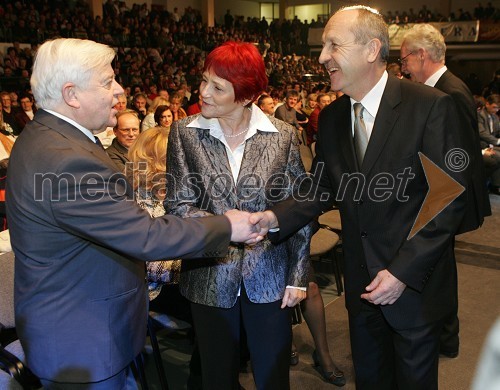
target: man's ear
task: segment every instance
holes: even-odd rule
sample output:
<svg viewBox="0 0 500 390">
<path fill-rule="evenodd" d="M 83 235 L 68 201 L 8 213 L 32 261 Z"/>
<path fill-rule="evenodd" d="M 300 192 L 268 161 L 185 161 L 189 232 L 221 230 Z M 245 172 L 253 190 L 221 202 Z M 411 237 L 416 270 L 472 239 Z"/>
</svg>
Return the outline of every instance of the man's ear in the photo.
<svg viewBox="0 0 500 390">
<path fill-rule="evenodd" d="M 379 39 L 373 38 L 367 44 L 368 56 L 367 60 L 371 63 L 375 62 L 378 59 L 382 44 L 381 43 Z"/>
<path fill-rule="evenodd" d="M 62 90 L 62 96 L 64 100 L 67 105 L 73 108 L 78 109 L 80 108 L 80 103 L 77 96 L 76 85 L 72 83 L 68 82 L 63 85 Z"/>
</svg>

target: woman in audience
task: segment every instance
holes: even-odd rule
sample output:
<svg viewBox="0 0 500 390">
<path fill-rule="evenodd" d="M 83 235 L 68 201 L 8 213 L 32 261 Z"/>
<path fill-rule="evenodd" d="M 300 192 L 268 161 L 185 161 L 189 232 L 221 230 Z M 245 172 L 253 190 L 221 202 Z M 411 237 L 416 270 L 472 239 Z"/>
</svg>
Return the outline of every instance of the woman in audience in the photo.
<svg viewBox="0 0 500 390">
<path fill-rule="evenodd" d="M 0 160 L 4 159 L 9 158 L 15 141 L 15 137 L 13 134 L 13 130 L 10 125 L 3 120 L 3 114 L 2 105 L 0 101 Z"/>
<path fill-rule="evenodd" d="M 173 116 L 173 121 L 175 122 L 186 117 L 188 115 L 185 111 L 181 106 L 183 101 L 183 97 L 181 94 L 175 93 L 171 98 L 170 102 L 170 106 Z"/>
<path fill-rule="evenodd" d="M 160 96 L 157 96 L 152 102 L 148 109 L 148 113 L 147 114 L 142 121 L 141 126 L 141 131 L 144 131 L 155 126 L 160 126 L 159 122 L 157 122 L 155 118 L 155 114 L 157 107 L 161 105 L 165 105 L 167 106 L 170 104 L 169 101 L 164 98 Z"/>
<path fill-rule="evenodd" d="M 148 211 L 152 217 L 158 217 L 165 214 L 163 203 L 166 192 L 166 152 L 168 135 L 162 127 L 153 127 L 140 134 L 127 153 L 131 164 L 127 165 L 127 175 L 135 191 L 135 200 L 140 207 Z M 147 272 L 149 295 L 151 301 L 159 295 L 163 285 L 169 283 L 178 283 L 180 268 L 180 260 L 168 260 L 164 261 L 147 262 Z"/>
<path fill-rule="evenodd" d="M 166 105 L 161 105 L 157 107 L 157 108 L 154 115 L 154 119 L 158 126 L 162 128 L 167 137 L 170 131 L 170 128 L 173 122 L 173 115 L 171 109 Z"/>
<path fill-rule="evenodd" d="M 273 199 L 284 199 L 292 194 L 292 182 L 305 173 L 301 162 L 294 128 L 284 122 L 268 117 L 252 102 L 266 89 L 267 81 L 263 60 L 256 47 L 248 43 L 225 42 L 206 57 L 200 90 L 203 100 L 201 115 L 189 117 L 173 123 L 170 134 L 167 161 L 169 177 L 184 180 L 168 180 L 167 192 L 176 196 L 168 196 L 165 205 L 167 212 L 186 218 L 218 214 L 234 208 L 251 212 L 264 210 L 273 205 Z M 194 265 L 183 263 L 180 281 L 180 291 L 191 303 L 191 309 L 201 360 L 203 389 L 223 390 L 238 389 L 240 343 L 240 323 L 246 331 L 254 378 L 258 389 L 289 389 L 289 368 L 291 348 L 291 308 L 305 298 L 309 268 L 309 244 L 312 231 L 309 225 L 283 242 L 274 246 L 267 238 L 253 246 L 231 245 L 227 257 L 215 257 Z M 266 187 L 265 183 L 278 177 L 286 177 L 290 184 L 275 188 Z"/>
</svg>

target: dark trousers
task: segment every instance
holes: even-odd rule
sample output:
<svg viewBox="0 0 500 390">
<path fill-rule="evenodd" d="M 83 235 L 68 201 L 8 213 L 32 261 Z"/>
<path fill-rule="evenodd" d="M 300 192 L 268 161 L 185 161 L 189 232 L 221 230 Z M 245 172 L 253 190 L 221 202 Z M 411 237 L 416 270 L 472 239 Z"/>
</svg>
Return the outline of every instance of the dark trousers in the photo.
<svg viewBox="0 0 500 390">
<path fill-rule="evenodd" d="M 242 321 L 247 334 L 248 346 L 250 353 L 254 378 L 257 390 L 289 390 L 289 364 L 291 349 L 291 312 L 289 308 L 280 309 L 281 301 L 263 304 L 258 304 L 250 302 L 242 285 L 241 296 L 237 299 L 237 303 L 232 308 L 226 309 L 192 303 L 191 308 L 201 361 L 203 386 L 204 390 L 236 390 L 240 387 L 238 382 L 240 362 L 240 321 Z"/>
<path fill-rule="evenodd" d="M 456 287 L 454 294 L 454 300 L 451 304 L 451 312 L 445 317 L 441 336 L 440 337 L 440 352 L 447 354 L 451 354 L 458 353 L 459 349 L 459 329 L 458 306 L 458 287 Z M 454 275 L 449 276 L 452 277 L 457 281 L 458 277 L 456 271 L 455 271 Z M 455 237 L 453 240 L 453 254 L 455 250 Z M 454 284 L 458 286 L 458 281 Z"/>
<path fill-rule="evenodd" d="M 443 323 L 440 321 L 416 328 L 401 330 L 393 329 L 385 319 L 380 308 L 373 305 L 367 305 L 357 316 L 349 316 L 350 335 L 357 390 L 383 390 L 400 389 L 409 390 L 438 390 L 438 370 L 439 340 Z"/>
</svg>

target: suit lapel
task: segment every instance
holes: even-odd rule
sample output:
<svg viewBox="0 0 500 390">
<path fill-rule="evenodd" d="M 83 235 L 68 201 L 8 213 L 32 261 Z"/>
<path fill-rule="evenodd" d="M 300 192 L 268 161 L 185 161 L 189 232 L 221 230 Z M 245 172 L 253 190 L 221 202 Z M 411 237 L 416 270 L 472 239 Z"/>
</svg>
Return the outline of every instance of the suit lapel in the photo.
<svg viewBox="0 0 500 390">
<path fill-rule="evenodd" d="M 399 114 L 395 108 L 401 101 L 401 91 L 399 81 L 395 78 L 389 77 L 385 88 L 375 120 L 374 126 L 372 132 L 361 168 L 361 172 L 368 175 L 381 153 L 389 135 L 391 132 L 399 116 Z"/>
<path fill-rule="evenodd" d="M 333 124 L 332 126 L 338 129 L 338 135 L 343 156 L 351 172 L 359 171 L 358 163 L 355 157 L 355 152 L 353 140 L 351 117 L 351 106 L 349 97 L 346 95 L 340 98 L 336 104 L 340 108 L 335 111 L 336 114 L 333 120 Z"/>
</svg>

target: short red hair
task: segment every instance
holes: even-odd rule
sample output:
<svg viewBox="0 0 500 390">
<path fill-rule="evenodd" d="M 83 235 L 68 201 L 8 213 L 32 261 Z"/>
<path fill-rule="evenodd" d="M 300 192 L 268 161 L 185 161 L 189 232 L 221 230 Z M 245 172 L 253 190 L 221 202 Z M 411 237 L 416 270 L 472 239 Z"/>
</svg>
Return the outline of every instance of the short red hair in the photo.
<svg viewBox="0 0 500 390">
<path fill-rule="evenodd" d="M 254 101 L 262 92 L 266 90 L 268 82 L 263 59 L 256 46 L 250 43 L 239 43 L 232 41 L 227 41 L 209 53 L 205 60 L 203 72 L 208 71 L 212 71 L 218 76 L 230 82 L 233 86 L 235 94 L 235 101 L 240 102 L 247 100 Z"/>
</svg>

